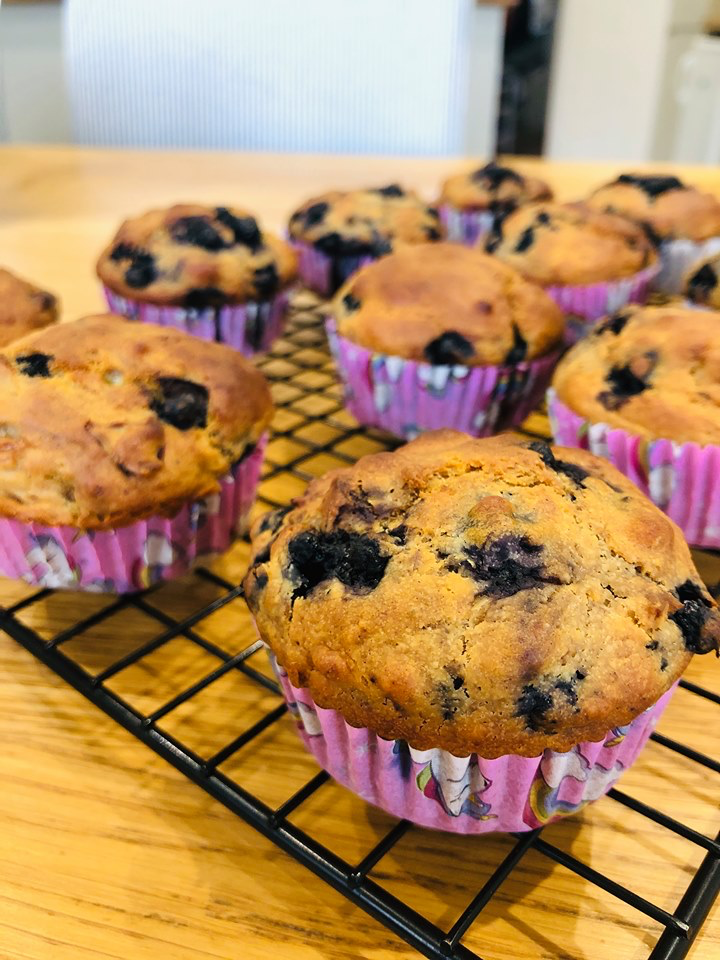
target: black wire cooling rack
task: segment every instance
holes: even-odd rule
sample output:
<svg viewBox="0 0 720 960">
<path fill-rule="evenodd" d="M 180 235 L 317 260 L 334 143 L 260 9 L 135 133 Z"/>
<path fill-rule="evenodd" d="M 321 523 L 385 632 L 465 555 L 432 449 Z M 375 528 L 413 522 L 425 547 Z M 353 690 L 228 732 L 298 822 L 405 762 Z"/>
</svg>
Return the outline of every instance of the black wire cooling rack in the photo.
<svg viewBox="0 0 720 960">
<path fill-rule="evenodd" d="M 236 653 L 202 634 L 201 624 L 242 596 L 241 587 L 210 569 L 197 568 L 191 576 L 215 592 L 212 599 L 182 616 L 170 614 L 162 602 L 163 585 L 139 594 L 104 601 L 100 609 L 86 606 L 87 596 L 77 594 L 70 627 L 48 638 L 26 624 L 28 612 L 53 594 L 43 589 L 0 611 L 0 627 L 80 693 L 225 806 L 428 958 L 467 960 L 481 956 L 462 943 L 465 934 L 531 850 L 631 906 L 657 923 L 660 933 L 650 947 L 649 960 L 679 960 L 684 957 L 720 890 L 720 833 L 714 839 L 615 788 L 601 803 L 627 808 L 705 852 L 672 913 L 632 890 L 632 876 L 624 884 L 592 868 L 589 864 L 544 838 L 539 830 L 516 836 L 513 844 L 449 929 L 443 929 L 420 914 L 408 900 L 395 896 L 369 875 L 413 826 L 399 820 L 359 862 L 349 862 L 289 820 L 331 778 L 321 770 L 279 806 L 270 806 L 219 767 L 231 758 L 242 758 L 242 749 L 273 727 L 287 711 L 274 680 L 252 663 L 262 644 L 248 632 L 248 643 Z M 347 443 L 360 438 L 368 449 L 387 449 L 393 442 L 381 432 L 361 430 L 344 411 L 318 314 L 296 312 L 289 322 L 287 333 L 260 365 L 272 383 L 278 410 L 272 441 L 285 440 L 292 454 L 275 461 L 271 442 L 260 494 L 261 502 L 271 508 L 283 505 L 273 494 L 274 482 L 282 477 L 284 489 L 291 478 L 299 489 L 319 470 L 324 454 L 336 462 L 354 462 Z M 163 726 L 163 719 L 233 671 L 240 671 L 256 687 L 258 700 L 277 693 L 279 701 L 243 729 L 227 731 L 227 742 L 210 756 L 203 756 Z M 184 638 L 218 662 L 215 668 L 184 689 L 180 677 L 172 695 L 151 710 L 133 705 L 112 689 L 112 679 L 178 638 Z M 70 653 L 72 642 L 109 623 L 119 624 L 135 610 L 155 624 L 148 638 L 101 669 L 90 669 Z M 705 769 L 710 777 L 720 774 L 720 762 L 685 743 L 655 732 L 652 739 L 666 749 Z M 695 698 L 720 706 L 719 695 L 686 680 L 680 685 Z M 544 421 L 537 417 L 537 434 L 542 437 Z M 606 947 L 597 956 L 607 960 Z M 163 678 L 170 688 L 174 677 Z"/>
</svg>

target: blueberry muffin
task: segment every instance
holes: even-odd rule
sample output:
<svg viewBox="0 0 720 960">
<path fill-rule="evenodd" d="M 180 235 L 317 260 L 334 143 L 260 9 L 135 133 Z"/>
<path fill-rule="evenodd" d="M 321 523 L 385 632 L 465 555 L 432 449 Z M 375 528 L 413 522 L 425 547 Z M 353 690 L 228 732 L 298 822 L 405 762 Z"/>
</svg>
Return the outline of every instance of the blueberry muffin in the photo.
<svg viewBox="0 0 720 960">
<path fill-rule="evenodd" d="M 648 224 L 660 239 L 683 237 L 696 241 L 702 241 L 720 234 L 720 199 L 685 184 L 675 175 L 626 173 L 619 176 L 613 181 L 596 189 L 585 202 L 595 210 L 623 215 Z"/>
<path fill-rule="evenodd" d="M 300 254 L 300 274 L 304 282 L 319 293 L 330 295 L 364 262 L 382 256 L 403 245 L 425 243 L 443 239 L 444 233 L 438 211 L 424 202 L 418 195 L 395 184 L 380 188 L 348 191 L 331 191 L 307 201 L 292 214 L 289 223 L 289 236 L 298 246 Z"/>
<path fill-rule="evenodd" d="M 16 341 L 0 353 L 0 400 L 3 412 L 0 434 L 0 572 L 42 585 L 125 592 L 185 572 L 198 554 L 225 549 L 241 531 L 251 503 L 260 468 L 264 433 L 272 413 L 269 389 L 261 373 L 235 350 L 155 326 L 144 327 L 108 314 L 53 326 Z"/>
<path fill-rule="evenodd" d="M 8 270 L 0 268 L 0 347 L 6 346 L 10 342 L 35 330 L 43 328 L 56 322 L 58 318 L 58 306 L 56 296 L 39 288 L 15 275 Z"/>
<path fill-rule="evenodd" d="M 520 274 L 497 259 L 477 250 L 444 243 L 407 248 L 360 269 L 339 291 L 332 308 L 339 334 L 373 351 L 418 362 L 472 366 L 513 363 L 538 358 L 557 348 L 561 341 L 564 325 L 561 311 L 541 288 L 525 280 Z"/>
<path fill-rule="evenodd" d="M 255 218 L 245 211 L 233 208 L 183 204 L 162 210 L 154 210 L 124 222 L 98 260 L 97 271 L 101 280 L 114 291 L 128 298 L 137 298 L 149 303 L 197 308 L 210 307 L 269 299 L 295 277 L 295 258 L 289 246 L 277 237 L 261 231 Z"/>
<path fill-rule="evenodd" d="M 337 293 L 328 322 L 329 341 L 343 382 L 347 407 L 359 422 L 410 439 L 422 431 L 451 426 L 481 436 L 521 423 L 541 399 L 562 345 L 564 323 L 561 311 L 544 292 L 508 266 L 478 250 L 456 245 L 440 243 L 406 248 L 361 268 Z"/>
<path fill-rule="evenodd" d="M 510 166 L 500 165 L 493 160 L 481 168 L 452 175 L 444 181 L 441 189 L 440 202 L 447 203 L 460 210 L 488 210 L 497 206 L 512 207 L 526 203 L 552 199 L 552 191 L 548 184 L 538 178 L 521 174 Z"/>
<path fill-rule="evenodd" d="M 566 285 L 584 285 L 617 280 L 634 275 L 657 261 L 656 248 L 641 227 L 622 217 L 597 212 L 579 205 L 563 205 L 555 203 L 539 203 L 526 205 L 496 219 L 495 225 L 486 242 L 486 250 L 522 273 L 529 279 L 543 286 Z"/>
<path fill-rule="evenodd" d="M 720 253 L 698 264 L 694 264 L 686 277 L 683 292 L 687 299 L 693 303 L 720 311 Z"/>
<path fill-rule="evenodd" d="M 691 441 L 701 444 L 720 444 L 720 313 L 688 309 L 675 303 L 659 307 L 627 307 L 596 327 L 592 335 L 569 351 L 557 367 L 553 380 L 553 388 L 560 401 L 588 420 L 624 429 L 644 438 L 664 438 L 681 443 Z"/>
<path fill-rule="evenodd" d="M 613 467 L 590 454 L 506 435 L 479 441 L 453 431 L 437 431 L 390 453 L 375 454 L 314 481 L 293 507 L 266 516 L 253 531 L 253 559 L 244 590 L 260 632 L 293 687 L 306 691 L 314 706 L 336 711 L 348 725 L 348 742 L 363 742 L 361 727 L 390 742 L 397 778 L 413 768 L 407 751 L 441 749 L 458 758 L 519 756 L 539 760 L 543 751 L 569 751 L 585 740 L 606 749 L 608 732 L 632 723 L 667 692 L 695 655 L 719 649 L 720 615 L 697 573 L 679 529 Z"/>
<path fill-rule="evenodd" d="M 287 290 L 297 273 L 296 257 L 291 247 L 279 238 L 261 230 L 254 216 L 235 208 L 183 204 L 163 210 L 155 210 L 124 222 L 97 262 L 97 272 L 104 285 L 106 298 L 111 311 L 131 318 L 184 330 L 200 337 L 225 343 L 249 355 L 266 350 L 281 331 L 287 307 Z"/>
</svg>

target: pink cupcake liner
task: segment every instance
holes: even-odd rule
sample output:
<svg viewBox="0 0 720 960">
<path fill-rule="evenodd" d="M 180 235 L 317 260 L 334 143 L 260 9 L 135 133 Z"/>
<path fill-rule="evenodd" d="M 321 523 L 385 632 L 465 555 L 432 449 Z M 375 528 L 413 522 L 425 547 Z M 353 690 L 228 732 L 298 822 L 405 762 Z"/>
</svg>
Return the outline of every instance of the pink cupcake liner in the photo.
<svg viewBox="0 0 720 960">
<path fill-rule="evenodd" d="M 618 310 L 629 303 L 644 303 L 647 298 L 651 283 L 661 269 L 660 263 L 656 263 L 629 277 L 614 281 L 601 282 L 587 285 L 552 285 L 544 288 L 546 293 L 553 299 L 566 315 L 566 343 L 571 344 L 584 337 L 599 319 Z"/>
<path fill-rule="evenodd" d="M 317 706 L 307 689 L 294 687 L 283 669 L 269 654 L 288 706 L 297 721 L 299 735 L 307 749 L 334 779 L 370 803 L 395 816 L 429 828 L 465 834 L 529 831 L 576 812 L 609 791 L 624 771 L 635 761 L 675 690 L 675 684 L 657 702 L 628 725 L 612 729 L 600 742 L 582 742 L 564 753 L 546 749 L 540 756 L 529 758 L 510 754 L 489 761 L 476 754 L 460 758 L 439 748 L 419 751 L 400 741 L 383 740 L 367 728 L 351 727 L 338 712 Z"/>
<path fill-rule="evenodd" d="M 326 325 L 329 342 L 343 383 L 347 408 L 360 423 L 381 428 L 399 437 L 410 439 L 427 430 L 451 427 L 476 436 L 486 436 L 521 423 L 541 400 L 559 356 L 558 352 L 512 366 L 485 366 L 481 367 L 433 365 L 375 353 L 337 334 L 334 318 L 327 318 Z"/>
<path fill-rule="evenodd" d="M 220 342 L 232 347 L 248 356 L 267 351 L 281 333 L 288 305 L 288 292 L 282 292 L 270 300 L 196 310 L 175 306 L 162 306 L 126 298 L 103 286 L 104 297 L 111 312 L 142 322 L 178 329 L 205 340 Z"/>
<path fill-rule="evenodd" d="M 720 445 L 702 445 L 692 442 L 680 443 L 666 439 L 648 440 L 623 429 L 589 421 L 562 403 L 552 389 L 548 391 L 548 410 L 555 440 L 559 444 L 588 450 L 609 460 L 678 525 L 691 545 L 707 548 L 720 548 Z"/>
<path fill-rule="evenodd" d="M 173 518 L 154 516 L 113 530 L 85 531 L 70 526 L 49 526 L 0 518 L 0 575 L 21 580 L 36 586 L 122 594 L 143 589 L 155 583 L 179 577 L 186 573 L 198 559 L 225 551 L 243 531 L 254 498 L 267 439 L 265 434 L 251 453 L 239 462 L 221 482 L 219 492 L 184 505 Z"/>
<path fill-rule="evenodd" d="M 367 254 L 360 255 L 328 256 L 311 245 L 295 241 L 290 241 L 298 256 L 298 271 L 301 282 L 322 296 L 330 297 L 339 289 L 348 278 L 363 266 L 378 258 Z"/>
<path fill-rule="evenodd" d="M 493 213 L 487 210 L 460 210 L 448 204 L 443 204 L 438 207 L 441 221 L 447 232 L 447 240 L 469 246 L 475 246 L 480 238 L 489 232 L 492 227 L 494 219 Z"/>
<path fill-rule="evenodd" d="M 681 238 L 664 241 L 660 247 L 660 255 L 662 267 L 652 284 L 652 289 L 659 292 L 670 294 L 678 294 L 683 292 L 683 282 L 690 269 L 701 261 L 712 256 L 720 251 L 720 237 L 712 237 L 705 241 L 697 242 L 687 239 Z"/>
</svg>

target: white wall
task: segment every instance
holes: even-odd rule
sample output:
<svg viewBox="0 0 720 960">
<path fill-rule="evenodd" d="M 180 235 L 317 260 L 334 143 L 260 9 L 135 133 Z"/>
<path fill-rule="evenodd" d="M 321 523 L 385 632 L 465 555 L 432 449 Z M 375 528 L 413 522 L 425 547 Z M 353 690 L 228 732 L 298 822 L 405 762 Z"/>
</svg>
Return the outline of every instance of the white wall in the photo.
<svg viewBox="0 0 720 960">
<path fill-rule="evenodd" d="M 33 3 L 0 7 L 0 139 L 19 142 L 68 142 L 71 138 L 66 94 L 64 82 L 64 66 L 62 50 L 61 5 L 49 3 Z"/>
</svg>

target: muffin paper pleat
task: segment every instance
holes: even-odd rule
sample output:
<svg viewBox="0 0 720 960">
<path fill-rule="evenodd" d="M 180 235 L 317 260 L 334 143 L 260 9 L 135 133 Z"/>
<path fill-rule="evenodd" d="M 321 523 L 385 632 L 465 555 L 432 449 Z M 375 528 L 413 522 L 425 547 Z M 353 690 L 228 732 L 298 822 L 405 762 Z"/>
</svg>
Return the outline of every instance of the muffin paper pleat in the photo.
<svg viewBox="0 0 720 960">
<path fill-rule="evenodd" d="M 442 204 L 438 208 L 441 220 L 447 232 L 447 240 L 469 246 L 475 246 L 480 238 L 486 235 L 492 228 L 494 216 L 490 211 L 484 210 L 460 210 L 448 204 Z"/>
<path fill-rule="evenodd" d="M 701 261 L 712 256 L 720 251 L 720 235 L 701 242 L 697 242 L 682 238 L 666 240 L 660 246 L 660 255 L 662 263 L 662 268 L 653 282 L 652 288 L 657 291 L 669 294 L 678 294 L 683 292 L 683 282 L 686 275 L 694 265 L 699 265 Z"/>
<path fill-rule="evenodd" d="M 582 338 L 595 324 L 599 319 L 618 310 L 629 303 L 645 303 L 651 283 L 661 269 L 660 264 L 656 263 L 629 277 L 614 281 L 601 282 L 587 285 L 552 285 L 544 288 L 546 292 L 566 314 L 566 329 L 565 342 L 571 344 Z"/>
<path fill-rule="evenodd" d="M 563 753 L 546 749 L 540 756 L 529 758 L 510 754 L 490 761 L 474 754 L 462 758 L 440 749 L 418 751 L 401 741 L 384 740 L 365 728 L 351 727 L 338 712 L 317 706 L 307 690 L 294 687 L 271 653 L 268 654 L 303 743 L 316 760 L 332 777 L 368 802 L 391 814 L 426 827 L 465 834 L 528 831 L 578 811 L 588 803 L 604 795 L 636 759 L 675 690 L 674 685 L 655 704 L 627 725 L 610 730 L 600 742 L 584 742 Z"/>
<path fill-rule="evenodd" d="M 298 255 L 298 271 L 301 282 L 319 294 L 326 297 L 332 296 L 347 279 L 359 269 L 378 258 L 368 255 L 343 255 L 330 257 L 309 244 L 295 241 L 289 241 Z"/>
<path fill-rule="evenodd" d="M 267 439 L 265 434 L 250 454 L 242 460 L 220 481 L 220 492 L 184 505 L 173 518 L 155 516 L 111 530 L 85 531 L 72 527 L 24 523 L 8 518 L 0 519 L 0 574 L 41 587 L 74 589 L 95 592 L 128 593 L 186 574 L 200 557 L 208 557 L 225 551 L 244 530 L 248 514 L 254 499 Z"/>
<path fill-rule="evenodd" d="M 289 298 L 287 292 L 282 292 L 270 300 L 196 310 L 175 306 L 161 306 L 123 297 L 104 286 L 103 291 L 106 302 L 111 312 L 131 319 L 184 331 L 205 340 L 220 342 L 232 347 L 248 356 L 268 351 L 274 340 L 281 336 Z"/>
<path fill-rule="evenodd" d="M 559 356 L 557 352 L 509 367 L 492 365 L 479 367 L 432 365 L 375 353 L 339 335 L 333 318 L 327 318 L 326 325 L 329 342 L 344 386 L 346 406 L 360 423 L 381 428 L 400 437 L 410 439 L 427 430 L 442 428 L 454 428 L 476 436 L 486 436 L 522 422 L 541 400 Z"/>
<path fill-rule="evenodd" d="M 548 409 L 555 441 L 562 445 L 582 448 L 609 460 L 678 525 L 691 545 L 713 549 L 720 548 L 720 445 L 702 445 L 692 442 L 681 443 L 666 439 L 648 440 L 623 429 L 589 421 L 566 406 L 551 388 L 548 392 Z"/>
</svg>

